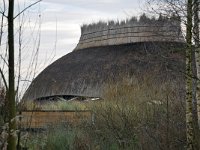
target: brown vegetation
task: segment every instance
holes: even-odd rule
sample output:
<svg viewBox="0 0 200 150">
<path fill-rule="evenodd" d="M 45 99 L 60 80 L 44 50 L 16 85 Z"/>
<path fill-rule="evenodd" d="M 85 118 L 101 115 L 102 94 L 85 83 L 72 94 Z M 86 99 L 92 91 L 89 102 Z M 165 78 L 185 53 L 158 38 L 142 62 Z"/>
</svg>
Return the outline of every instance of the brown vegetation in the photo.
<svg viewBox="0 0 200 150">
<path fill-rule="evenodd" d="M 33 129 L 42 128 L 47 128 L 49 125 L 54 126 L 61 123 L 77 125 L 81 123 L 79 122 L 86 121 L 91 122 L 91 112 L 89 111 L 41 111 L 43 110 L 39 111 L 32 110 L 34 111 L 24 111 L 21 113 L 22 117 L 21 123 L 21 127 L 25 129 L 29 128 Z"/>
<path fill-rule="evenodd" d="M 106 91 L 105 96 L 105 100 L 101 102 L 95 104 L 90 107 L 95 113 L 95 124 L 90 127 L 89 134 L 93 135 L 93 140 L 97 142 L 101 146 L 107 143 L 107 147 L 115 145 L 119 149 L 137 149 L 152 150 L 159 149 L 163 150 L 184 149 L 185 144 L 186 140 L 185 133 L 185 117 L 184 113 L 185 109 L 184 100 L 184 92 L 178 82 L 171 81 L 166 81 L 161 84 L 156 84 L 155 80 L 145 79 L 142 83 L 132 79 L 129 79 L 115 85 L 109 85 Z"/>
</svg>

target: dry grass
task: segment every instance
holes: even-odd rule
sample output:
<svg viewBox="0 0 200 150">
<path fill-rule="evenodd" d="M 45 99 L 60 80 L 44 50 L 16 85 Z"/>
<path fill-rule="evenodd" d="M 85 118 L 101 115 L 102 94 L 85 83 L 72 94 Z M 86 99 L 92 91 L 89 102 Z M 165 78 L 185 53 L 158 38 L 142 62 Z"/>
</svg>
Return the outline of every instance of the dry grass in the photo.
<svg viewBox="0 0 200 150">
<path fill-rule="evenodd" d="M 185 144 L 185 126 L 184 103 L 184 97 L 182 97 L 184 93 L 178 84 L 178 82 L 174 81 L 157 82 L 156 83 L 157 79 L 144 78 L 142 83 L 135 79 L 126 78 L 117 84 L 109 84 L 105 90 L 104 100 L 105 101 L 90 105 L 90 109 L 94 111 L 95 117 L 95 123 L 91 128 L 94 130 L 90 130 L 94 140 L 98 141 L 99 145 L 103 146 L 107 143 L 108 148 L 113 145 L 117 145 L 117 149 L 146 149 L 150 150 L 161 149 L 165 150 L 172 149 L 183 149 Z"/>
<path fill-rule="evenodd" d="M 22 104 L 22 110 L 67 110 L 65 111 L 70 110 L 86 110 L 86 106 L 85 106 L 86 104 L 82 102 L 76 101 L 54 101 L 56 102 L 50 101 L 52 102 L 39 103 L 32 101 L 27 101 Z"/>
<path fill-rule="evenodd" d="M 185 122 L 184 89 L 181 81 L 173 80 L 162 81 L 149 75 L 149 78 L 144 78 L 140 80 L 133 78 L 125 78 L 121 80 L 116 84 L 111 83 L 106 86 L 103 98 L 104 100 L 87 103 L 87 105 L 77 102 L 59 102 L 47 104 L 46 106 L 33 106 L 36 104 L 28 104 L 29 109 L 50 109 L 54 110 L 61 109 L 77 109 L 77 105 L 82 109 L 91 109 L 94 115 L 94 120 L 93 124 L 89 123 L 84 124 L 75 128 L 70 128 L 65 126 L 57 128 L 55 128 L 44 135 L 45 141 L 41 143 L 42 149 L 48 148 L 49 149 L 57 149 L 68 148 L 75 149 L 75 146 L 79 145 L 83 149 L 88 149 L 133 150 L 141 149 L 148 150 L 174 150 L 183 149 L 186 143 L 185 130 Z"/>
</svg>

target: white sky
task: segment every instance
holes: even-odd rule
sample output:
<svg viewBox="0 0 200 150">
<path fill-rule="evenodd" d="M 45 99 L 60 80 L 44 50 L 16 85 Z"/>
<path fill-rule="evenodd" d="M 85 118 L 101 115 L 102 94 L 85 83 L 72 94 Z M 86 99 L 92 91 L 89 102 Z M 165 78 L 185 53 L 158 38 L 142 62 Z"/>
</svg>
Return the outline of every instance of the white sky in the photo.
<svg viewBox="0 0 200 150">
<path fill-rule="evenodd" d="M 35 24 L 39 23 L 39 16 L 41 16 L 41 38 L 39 54 L 39 58 L 38 58 L 40 66 L 38 65 L 37 74 L 44 69 L 44 68 L 55 60 L 70 52 L 75 48 L 78 43 L 80 36 L 80 26 L 83 24 L 87 24 L 101 20 L 106 21 L 112 19 L 116 20 L 120 20 L 128 18 L 132 16 L 137 16 L 141 15 L 144 7 L 145 0 L 44 0 L 36 5 L 32 7 L 26 11 L 25 16 L 25 22 L 27 22 L 25 38 L 28 39 L 34 35 L 30 31 L 30 26 L 33 31 Z M 19 0 L 15 3 L 21 3 L 20 8 L 21 10 L 32 3 L 36 2 L 36 0 Z M 27 45 L 24 46 L 27 47 Z"/>
<path fill-rule="evenodd" d="M 89 24 L 87 23 L 96 22 L 100 20 L 119 19 L 124 19 L 133 15 L 139 15 L 141 11 L 140 7 L 143 5 L 141 0 L 43 0 L 40 5 L 41 9 L 42 23 L 42 29 L 43 41 L 44 45 L 42 45 L 41 49 L 49 49 L 52 47 L 46 43 L 51 43 L 55 41 L 56 29 L 57 27 L 57 39 L 56 58 L 60 57 L 65 54 L 73 50 L 79 40 L 80 36 L 80 26 L 84 23 Z"/>
</svg>

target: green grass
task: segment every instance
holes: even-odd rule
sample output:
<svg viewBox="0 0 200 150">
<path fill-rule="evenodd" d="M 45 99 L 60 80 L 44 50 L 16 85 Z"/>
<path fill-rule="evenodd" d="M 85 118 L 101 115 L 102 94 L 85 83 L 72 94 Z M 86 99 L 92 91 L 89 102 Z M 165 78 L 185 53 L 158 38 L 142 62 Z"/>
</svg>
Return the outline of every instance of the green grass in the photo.
<svg viewBox="0 0 200 150">
<path fill-rule="evenodd" d="M 48 130 L 41 132 L 34 132 L 30 133 L 27 139 L 26 143 L 26 145 L 24 141 L 22 144 L 24 147 L 28 147 L 29 150 L 88 150 L 90 146 L 89 144 L 89 140 L 88 139 L 87 134 L 84 133 L 84 130 L 80 130 L 80 128 L 71 127 L 63 125 L 59 124 L 61 125 L 53 126 L 49 127 Z"/>
</svg>

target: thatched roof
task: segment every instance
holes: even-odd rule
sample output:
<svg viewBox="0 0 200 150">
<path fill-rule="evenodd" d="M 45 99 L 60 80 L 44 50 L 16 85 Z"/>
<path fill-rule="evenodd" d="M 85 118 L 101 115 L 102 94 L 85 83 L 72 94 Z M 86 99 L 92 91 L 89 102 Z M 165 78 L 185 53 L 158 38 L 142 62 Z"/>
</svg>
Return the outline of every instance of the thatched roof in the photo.
<svg viewBox="0 0 200 150">
<path fill-rule="evenodd" d="M 102 30 L 114 27 L 130 26 L 137 26 L 141 25 L 152 26 L 162 26 L 167 25 L 176 26 L 177 28 L 181 28 L 180 23 L 180 18 L 174 14 L 168 17 L 160 15 L 158 18 L 153 17 L 151 18 L 145 15 L 147 14 L 143 13 L 139 18 L 138 20 L 137 17 L 134 16 L 129 19 L 118 21 L 120 20 L 114 20 L 102 21 L 96 22 L 89 24 L 83 24 L 81 27 L 81 33 L 84 33 L 93 31 L 95 32 L 99 30 Z"/>
<path fill-rule="evenodd" d="M 120 45 L 109 46 L 89 48 L 84 49 L 72 52 L 64 56 L 56 61 L 50 65 L 38 75 L 36 79 L 33 81 L 23 97 L 24 100 L 31 100 L 38 99 L 42 97 L 47 97 L 57 95 L 66 95 L 96 97 L 101 97 L 105 85 L 111 82 L 114 82 L 118 80 L 120 76 L 124 76 L 126 75 L 133 76 L 131 75 L 140 76 L 145 73 L 149 73 L 155 70 L 159 72 L 160 76 L 166 77 L 168 75 L 178 78 L 183 75 L 179 72 L 184 69 L 184 58 L 182 54 L 176 49 L 173 47 L 179 47 L 183 44 L 173 43 L 164 43 L 140 43 Z"/>
<path fill-rule="evenodd" d="M 144 13 L 140 18 L 138 21 L 136 17 L 132 17 L 131 19 L 125 20 L 118 22 L 120 21 L 109 20 L 111 21 L 106 22 L 98 21 L 100 22 L 90 24 L 86 24 L 81 27 L 81 34 L 79 42 L 74 50 L 78 50 L 87 48 L 92 47 L 104 46 L 113 45 L 118 45 L 131 43 L 148 42 L 172 42 L 185 43 L 185 40 L 181 31 L 181 25 L 179 20 L 180 18 L 173 15 L 169 18 L 164 17 L 160 15 L 158 19 L 154 18 L 148 18 Z"/>
</svg>

